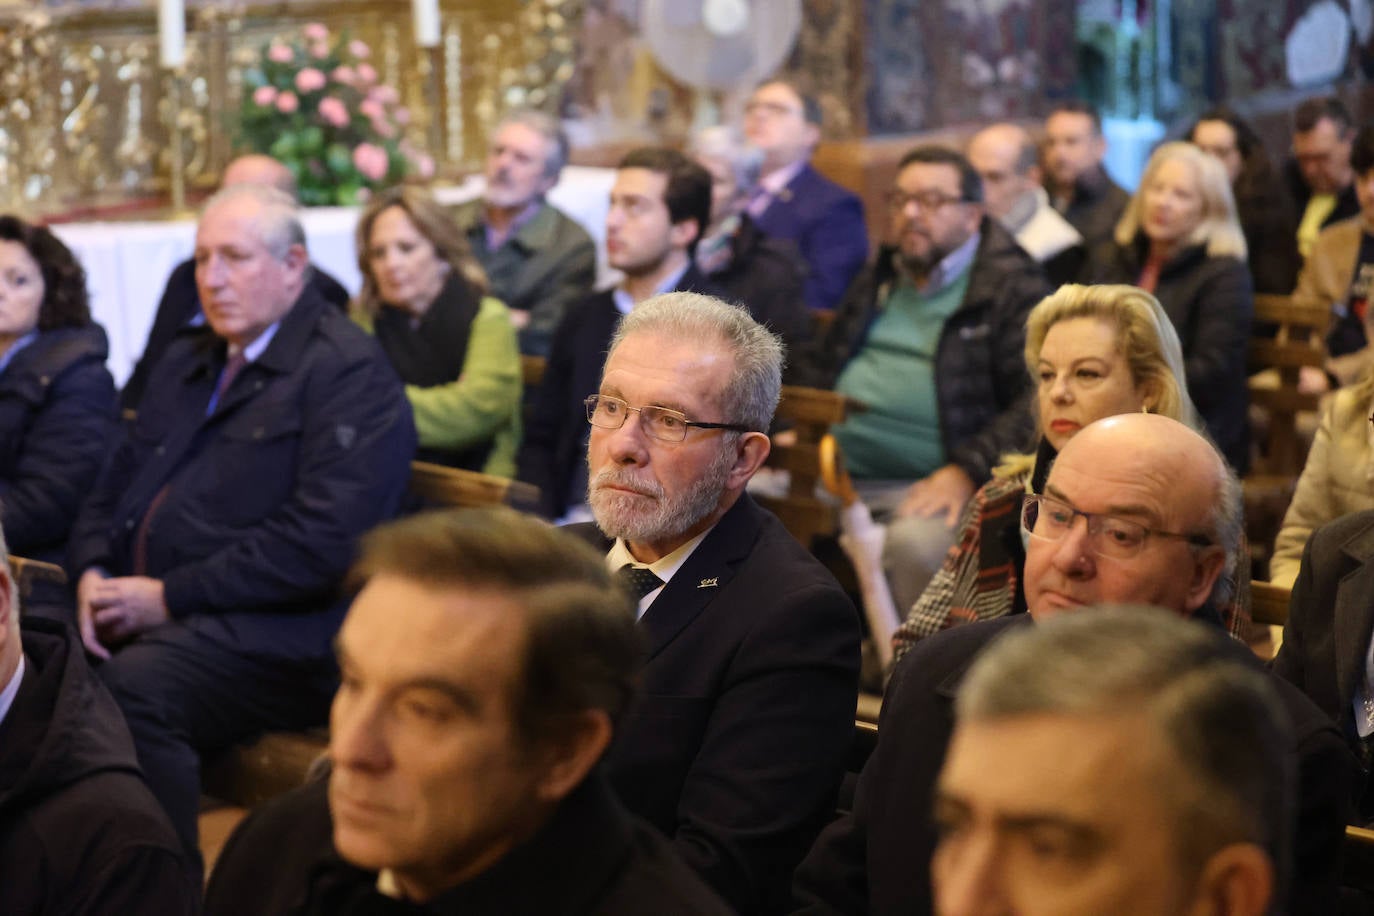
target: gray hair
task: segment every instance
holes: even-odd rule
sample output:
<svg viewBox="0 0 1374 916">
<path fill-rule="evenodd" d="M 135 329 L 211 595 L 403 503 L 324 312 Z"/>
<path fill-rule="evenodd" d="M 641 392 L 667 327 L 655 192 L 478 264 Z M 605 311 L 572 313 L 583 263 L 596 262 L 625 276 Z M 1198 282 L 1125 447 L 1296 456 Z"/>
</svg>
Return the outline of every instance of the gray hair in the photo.
<svg viewBox="0 0 1374 916">
<path fill-rule="evenodd" d="M 306 247 L 306 237 L 299 218 L 299 210 L 296 201 L 279 189 L 271 186 L 252 184 L 236 184 L 221 189 L 208 199 L 202 210 L 202 218 L 218 205 L 240 199 L 249 199 L 259 203 L 260 210 L 257 225 L 260 239 L 272 255 L 279 260 L 284 260 L 290 248 L 296 245 Z"/>
<path fill-rule="evenodd" d="M 731 414 L 727 421 L 742 424 L 760 432 L 768 431 L 780 396 L 784 349 L 780 338 L 752 318 L 746 308 L 710 296 L 688 292 L 670 292 L 647 299 L 620 321 L 608 350 L 608 360 L 623 340 L 633 334 L 655 334 L 680 340 L 723 344 L 734 356 L 734 371 L 720 395 L 721 406 Z"/>
<path fill-rule="evenodd" d="M 493 135 L 508 124 L 519 124 L 541 135 L 549 143 L 549 152 L 545 160 L 544 171 L 547 177 L 556 178 L 567 163 L 570 153 L 570 145 L 568 137 L 559 119 L 537 109 L 529 108 L 517 108 L 506 113 L 500 120 L 493 131 Z"/>
<path fill-rule="evenodd" d="M 1213 587 L 1209 602 L 1214 609 L 1221 613 L 1233 599 L 1238 585 L 1237 577 L 1244 546 L 1244 501 L 1242 485 L 1234 471 L 1218 453 L 1218 462 L 1221 474 L 1216 501 L 1210 521 L 1211 533 L 1216 543 L 1224 550 L 1225 564 Z"/>
<path fill-rule="evenodd" d="M 761 175 L 764 158 L 763 151 L 750 145 L 733 129 L 725 126 L 713 126 L 702 129 L 691 138 L 688 151 L 693 157 L 707 157 L 721 160 L 727 163 L 733 174 L 738 195 L 748 194 L 756 185 Z"/>
<path fill-rule="evenodd" d="M 1160 793 L 1162 802 L 1173 805 L 1180 868 L 1194 877 L 1213 853 L 1234 842 L 1254 842 L 1269 851 L 1282 885 L 1294 809 L 1295 777 L 1286 751 L 1292 744 L 1288 717 L 1269 678 L 1218 634 L 1203 625 L 1152 607 L 1103 607 L 1062 615 L 1006 635 L 980 655 L 962 684 L 956 702 L 958 723 L 1042 714 L 1077 716 L 1117 716 L 1138 714 L 1151 724 L 1177 766 L 1174 773 L 1160 774 L 1148 791 Z"/>
</svg>

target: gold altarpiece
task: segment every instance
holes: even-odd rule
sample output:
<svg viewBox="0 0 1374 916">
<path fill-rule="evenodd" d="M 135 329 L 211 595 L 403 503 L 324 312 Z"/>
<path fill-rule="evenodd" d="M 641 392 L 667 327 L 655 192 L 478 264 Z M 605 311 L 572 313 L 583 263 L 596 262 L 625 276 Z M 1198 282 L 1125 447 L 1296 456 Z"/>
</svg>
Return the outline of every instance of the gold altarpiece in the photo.
<svg viewBox="0 0 1374 916">
<path fill-rule="evenodd" d="M 0 209 L 30 215 L 75 214 L 134 201 L 156 201 L 168 194 L 173 161 L 182 160 L 186 185 L 194 190 L 211 187 L 231 154 L 243 73 L 269 38 L 293 34 L 302 24 L 318 21 L 369 43 L 383 81 L 397 87 L 415 116 L 412 139 L 433 153 L 443 174 L 453 177 L 480 164 L 484 138 L 502 109 L 520 103 L 555 110 L 558 94 L 573 72 L 574 36 L 581 0 L 442 0 L 442 39 L 438 49 L 419 49 L 413 41 L 410 3 L 382 0 L 198 5 L 187 8 L 186 66 L 177 74 L 159 67 L 155 8 L 16 7 L 0 0 Z M 172 156 L 170 137 L 180 134 L 183 156 Z M 171 111 L 170 99 L 180 97 L 179 111 Z"/>
</svg>

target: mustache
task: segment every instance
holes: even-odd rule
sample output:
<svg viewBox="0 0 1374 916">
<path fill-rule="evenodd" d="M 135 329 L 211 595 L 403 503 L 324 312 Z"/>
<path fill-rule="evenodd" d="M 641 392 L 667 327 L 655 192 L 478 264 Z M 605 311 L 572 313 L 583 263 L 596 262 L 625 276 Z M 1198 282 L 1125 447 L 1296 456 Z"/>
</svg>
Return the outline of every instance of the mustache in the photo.
<svg viewBox="0 0 1374 916">
<path fill-rule="evenodd" d="M 616 468 L 604 470 L 595 475 L 590 484 L 592 489 L 599 489 L 608 486 L 626 489 L 646 497 L 661 499 L 664 494 L 662 485 L 652 481 L 640 480 L 631 473 L 623 469 Z"/>
</svg>

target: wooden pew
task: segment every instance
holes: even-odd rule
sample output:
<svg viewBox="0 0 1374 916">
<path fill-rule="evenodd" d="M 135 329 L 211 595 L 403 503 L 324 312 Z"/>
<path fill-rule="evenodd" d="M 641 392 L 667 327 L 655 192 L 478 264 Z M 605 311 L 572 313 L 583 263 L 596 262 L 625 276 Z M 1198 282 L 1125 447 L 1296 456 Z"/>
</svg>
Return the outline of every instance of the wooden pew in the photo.
<svg viewBox="0 0 1374 916">
<path fill-rule="evenodd" d="M 1259 581 L 1251 581 L 1250 586 L 1252 619 L 1254 623 L 1281 627 L 1285 625 L 1288 615 L 1291 592 L 1289 588 Z"/>
<path fill-rule="evenodd" d="M 1265 474 L 1291 476 L 1301 473 L 1308 445 L 1299 432 L 1296 419 L 1304 412 L 1316 413 L 1320 396 L 1299 392 L 1298 387 L 1300 372 L 1305 367 L 1321 368 L 1326 360 L 1325 336 L 1330 320 L 1330 311 L 1327 307 L 1295 304 L 1288 296 L 1262 295 L 1255 296 L 1255 323 L 1278 327 L 1273 339 L 1258 337 L 1250 340 L 1249 367 L 1252 373 L 1264 372 L 1265 379 L 1252 379 L 1249 389 L 1251 404 L 1267 412 L 1269 424 L 1262 443 L 1257 469 Z M 1276 378 L 1277 385 L 1266 384 Z"/>
<path fill-rule="evenodd" d="M 795 436 L 795 444 L 781 445 L 775 440 L 765 466 L 787 471 L 789 476 L 787 492 L 780 496 L 757 494 L 757 501 L 778 516 L 788 530 L 810 551 L 816 538 L 834 534 L 838 525 L 838 509 L 832 502 L 817 497 L 817 488 L 823 477 L 821 441 L 828 436 L 830 426 L 843 420 L 849 411 L 864 409 L 859 403 L 832 391 L 796 386 L 783 386 L 781 399 L 776 414 L 777 420 L 789 425 Z"/>
<path fill-rule="evenodd" d="M 64 569 L 54 564 L 12 554 L 8 554 L 8 563 L 15 580 L 20 601 L 21 614 L 25 600 L 30 595 L 35 584 L 39 582 L 48 582 L 60 587 L 65 587 L 67 581 Z"/>
<path fill-rule="evenodd" d="M 230 749 L 204 762 L 202 773 L 202 792 L 219 800 L 245 807 L 250 807 L 302 784 L 308 772 L 322 757 L 328 746 L 328 728 L 321 727 L 302 732 L 273 732 L 265 734 L 250 744 Z M 528 506 L 537 503 L 538 489 L 530 484 L 484 474 L 417 461 L 412 464 L 410 495 L 424 505 L 456 508 L 497 505 Z"/>
</svg>

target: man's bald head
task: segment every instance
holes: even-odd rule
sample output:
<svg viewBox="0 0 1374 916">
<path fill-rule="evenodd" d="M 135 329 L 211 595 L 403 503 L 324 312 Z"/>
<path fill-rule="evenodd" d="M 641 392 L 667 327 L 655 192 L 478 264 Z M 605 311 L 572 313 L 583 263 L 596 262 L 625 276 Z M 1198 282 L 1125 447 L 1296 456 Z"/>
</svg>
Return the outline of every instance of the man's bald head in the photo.
<svg viewBox="0 0 1374 916">
<path fill-rule="evenodd" d="M 1004 219 L 1019 199 L 1040 183 L 1037 146 L 1028 131 L 1017 125 L 1009 123 L 996 123 L 981 130 L 973 136 L 968 145 L 967 158 L 983 180 L 985 205 L 989 214 L 998 219 Z"/>
<path fill-rule="evenodd" d="M 1093 603 L 1151 603 L 1189 616 L 1210 602 L 1214 609 L 1229 599 L 1230 580 L 1239 546 L 1240 506 L 1238 485 L 1213 445 L 1186 425 L 1159 415 L 1130 414 L 1103 419 L 1086 427 L 1066 444 L 1050 471 L 1043 495 L 1075 511 L 1093 516 L 1094 534 L 1075 516 L 1069 531 L 1052 540 L 1038 523 L 1027 546 L 1025 585 L 1028 607 L 1038 619 Z M 1113 529 L 1100 523 L 1103 515 L 1136 523 L 1149 531 L 1138 551 L 1127 557 L 1111 555 Z"/>
<path fill-rule="evenodd" d="M 228 187 L 241 184 L 262 185 L 276 188 L 289 196 L 294 200 L 297 196 L 297 186 L 293 173 L 282 163 L 268 156 L 259 154 L 250 154 L 236 158 L 225 168 L 220 187 Z"/>
</svg>

